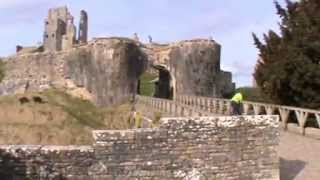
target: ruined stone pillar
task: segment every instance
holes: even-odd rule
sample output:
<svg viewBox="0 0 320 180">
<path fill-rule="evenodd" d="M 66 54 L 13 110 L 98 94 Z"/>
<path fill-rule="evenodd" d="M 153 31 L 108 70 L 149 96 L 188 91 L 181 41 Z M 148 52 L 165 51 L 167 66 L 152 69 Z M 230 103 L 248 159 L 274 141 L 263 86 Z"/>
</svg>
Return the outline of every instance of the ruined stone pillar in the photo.
<svg viewBox="0 0 320 180">
<path fill-rule="evenodd" d="M 86 11 L 82 10 L 81 9 L 80 15 L 79 32 L 78 40 L 80 44 L 82 44 L 87 43 L 88 37 L 88 16 Z"/>
</svg>

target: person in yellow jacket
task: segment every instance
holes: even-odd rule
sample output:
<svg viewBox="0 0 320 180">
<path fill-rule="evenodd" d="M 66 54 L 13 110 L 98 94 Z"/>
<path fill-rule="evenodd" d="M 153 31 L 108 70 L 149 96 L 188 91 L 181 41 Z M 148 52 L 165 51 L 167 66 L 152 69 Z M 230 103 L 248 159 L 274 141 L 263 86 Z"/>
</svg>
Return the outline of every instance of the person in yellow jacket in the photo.
<svg viewBox="0 0 320 180">
<path fill-rule="evenodd" d="M 134 112 L 133 116 L 135 128 L 141 128 L 142 126 L 142 122 L 143 118 L 141 113 L 139 112 Z"/>
<path fill-rule="evenodd" d="M 241 112 L 242 106 L 243 96 L 241 92 L 236 93 L 232 98 L 231 101 L 232 112 L 230 113 L 233 115 L 240 115 L 243 113 Z"/>
</svg>

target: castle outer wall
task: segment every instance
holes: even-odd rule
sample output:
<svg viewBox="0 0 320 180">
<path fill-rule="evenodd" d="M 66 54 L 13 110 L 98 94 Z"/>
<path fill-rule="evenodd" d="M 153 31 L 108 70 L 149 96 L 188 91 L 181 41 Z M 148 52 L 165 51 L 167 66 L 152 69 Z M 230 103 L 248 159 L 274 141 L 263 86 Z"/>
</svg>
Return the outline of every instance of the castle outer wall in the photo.
<svg viewBox="0 0 320 180">
<path fill-rule="evenodd" d="M 0 95 L 4 95 L 31 92 L 36 92 L 53 88 L 64 91 L 75 96 L 90 100 L 99 106 L 106 106 L 122 103 L 131 99 L 133 95 L 137 93 L 137 85 L 139 77 L 147 68 L 159 68 L 164 70 L 170 75 L 168 82 L 172 86 L 173 98 L 179 95 L 195 95 L 213 97 L 222 97 L 225 93 L 234 91 L 231 79 L 231 74 L 221 71 L 220 66 L 220 46 L 212 41 L 202 40 L 185 41 L 171 44 L 166 47 L 159 50 L 153 49 L 149 49 L 153 53 L 148 53 L 140 44 L 135 41 L 125 38 L 97 38 L 84 45 L 79 45 L 67 50 L 54 52 L 45 52 L 18 54 L 4 59 L 7 62 L 5 78 L 0 85 Z"/>
<path fill-rule="evenodd" d="M 128 100 L 132 94 L 136 91 L 136 83 L 145 66 L 147 60 L 133 41 L 127 39 L 115 38 L 99 39 L 92 41 L 86 45 L 73 48 L 67 51 L 51 52 L 37 53 L 27 54 L 10 57 L 6 59 L 6 73 L 5 78 L 0 85 L 0 94 L 4 95 L 30 92 L 28 91 L 37 92 L 53 88 L 69 93 L 69 94 L 93 101 L 97 106 L 107 106 L 121 103 Z"/>
</svg>

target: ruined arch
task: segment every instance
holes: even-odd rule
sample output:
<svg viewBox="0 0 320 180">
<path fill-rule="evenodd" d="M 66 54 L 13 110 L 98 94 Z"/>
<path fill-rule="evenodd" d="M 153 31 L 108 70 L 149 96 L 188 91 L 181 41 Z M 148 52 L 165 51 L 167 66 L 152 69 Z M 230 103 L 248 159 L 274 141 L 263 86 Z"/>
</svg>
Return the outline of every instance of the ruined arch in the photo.
<svg viewBox="0 0 320 180">
<path fill-rule="evenodd" d="M 152 83 L 153 85 L 153 93 L 148 95 L 150 95 L 157 98 L 169 99 L 173 99 L 175 95 L 175 79 L 172 75 L 172 74 L 166 66 L 162 65 L 152 65 L 147 72 L 152 72 L 150 73 L 154 75 L 153 79 L 148 79 L 149 82 L 146 83 Z M 138 93 L 141 94 L 141 90 L 146 87 L 142 87 L 143 83 L 141 79 L 139 79 L 138 86 Z"/>
</svg>

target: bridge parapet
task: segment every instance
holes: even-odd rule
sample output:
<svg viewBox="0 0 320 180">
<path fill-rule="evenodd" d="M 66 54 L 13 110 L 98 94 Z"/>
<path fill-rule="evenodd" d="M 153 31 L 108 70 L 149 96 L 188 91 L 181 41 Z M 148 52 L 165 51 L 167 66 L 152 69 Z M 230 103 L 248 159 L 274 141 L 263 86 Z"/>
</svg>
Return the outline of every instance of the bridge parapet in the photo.
<svg viewBox="0 0 320 180">
<path fill-rule="evenodd" d="M 143 104 L 147 106 L 163 112 L 165 112 L 171 115 L 179 117 L 206 116 L 216 116 L 216 114 L 204 110 L 196 107 L 191 107 L 187 105 L 179 103 L 175 101 L 165 99 L 157 98 L 142 96 L 137 96 L 137 98 L 138 102 Z"/>
<path fill-rule="evenodd" d="M 283 127 L 286 131 L 288 128 L 289 120 L 290 116 L 294 116 L 297 120 L 299 128 L 299 132 L 303 135 L 307 134 L 306 133 L 306 125 L 308 121 L 312 118 L 316 120 L 318 126 L 320 127 L 320 110 L 307 109 L 303 108 L 277 105 L 273 104 L 252 102 L 248 101 L 244 101 L 243 106 L 244 114 L 247 115 L 253 114 L 256 115 L 280 115 L 280 119 Z M 176 101 L 182 104 L 190 106 L 197 107 L 202 110 L 220 115 L 230 115 L 231 109 L 231 101 L 227 99 L 196 96 L 180 95 L 182 96 L 177 96 Z M 316 128 L 312 129 L 316 129 L 320 135 L 320 129 Z"/>
</svg>

